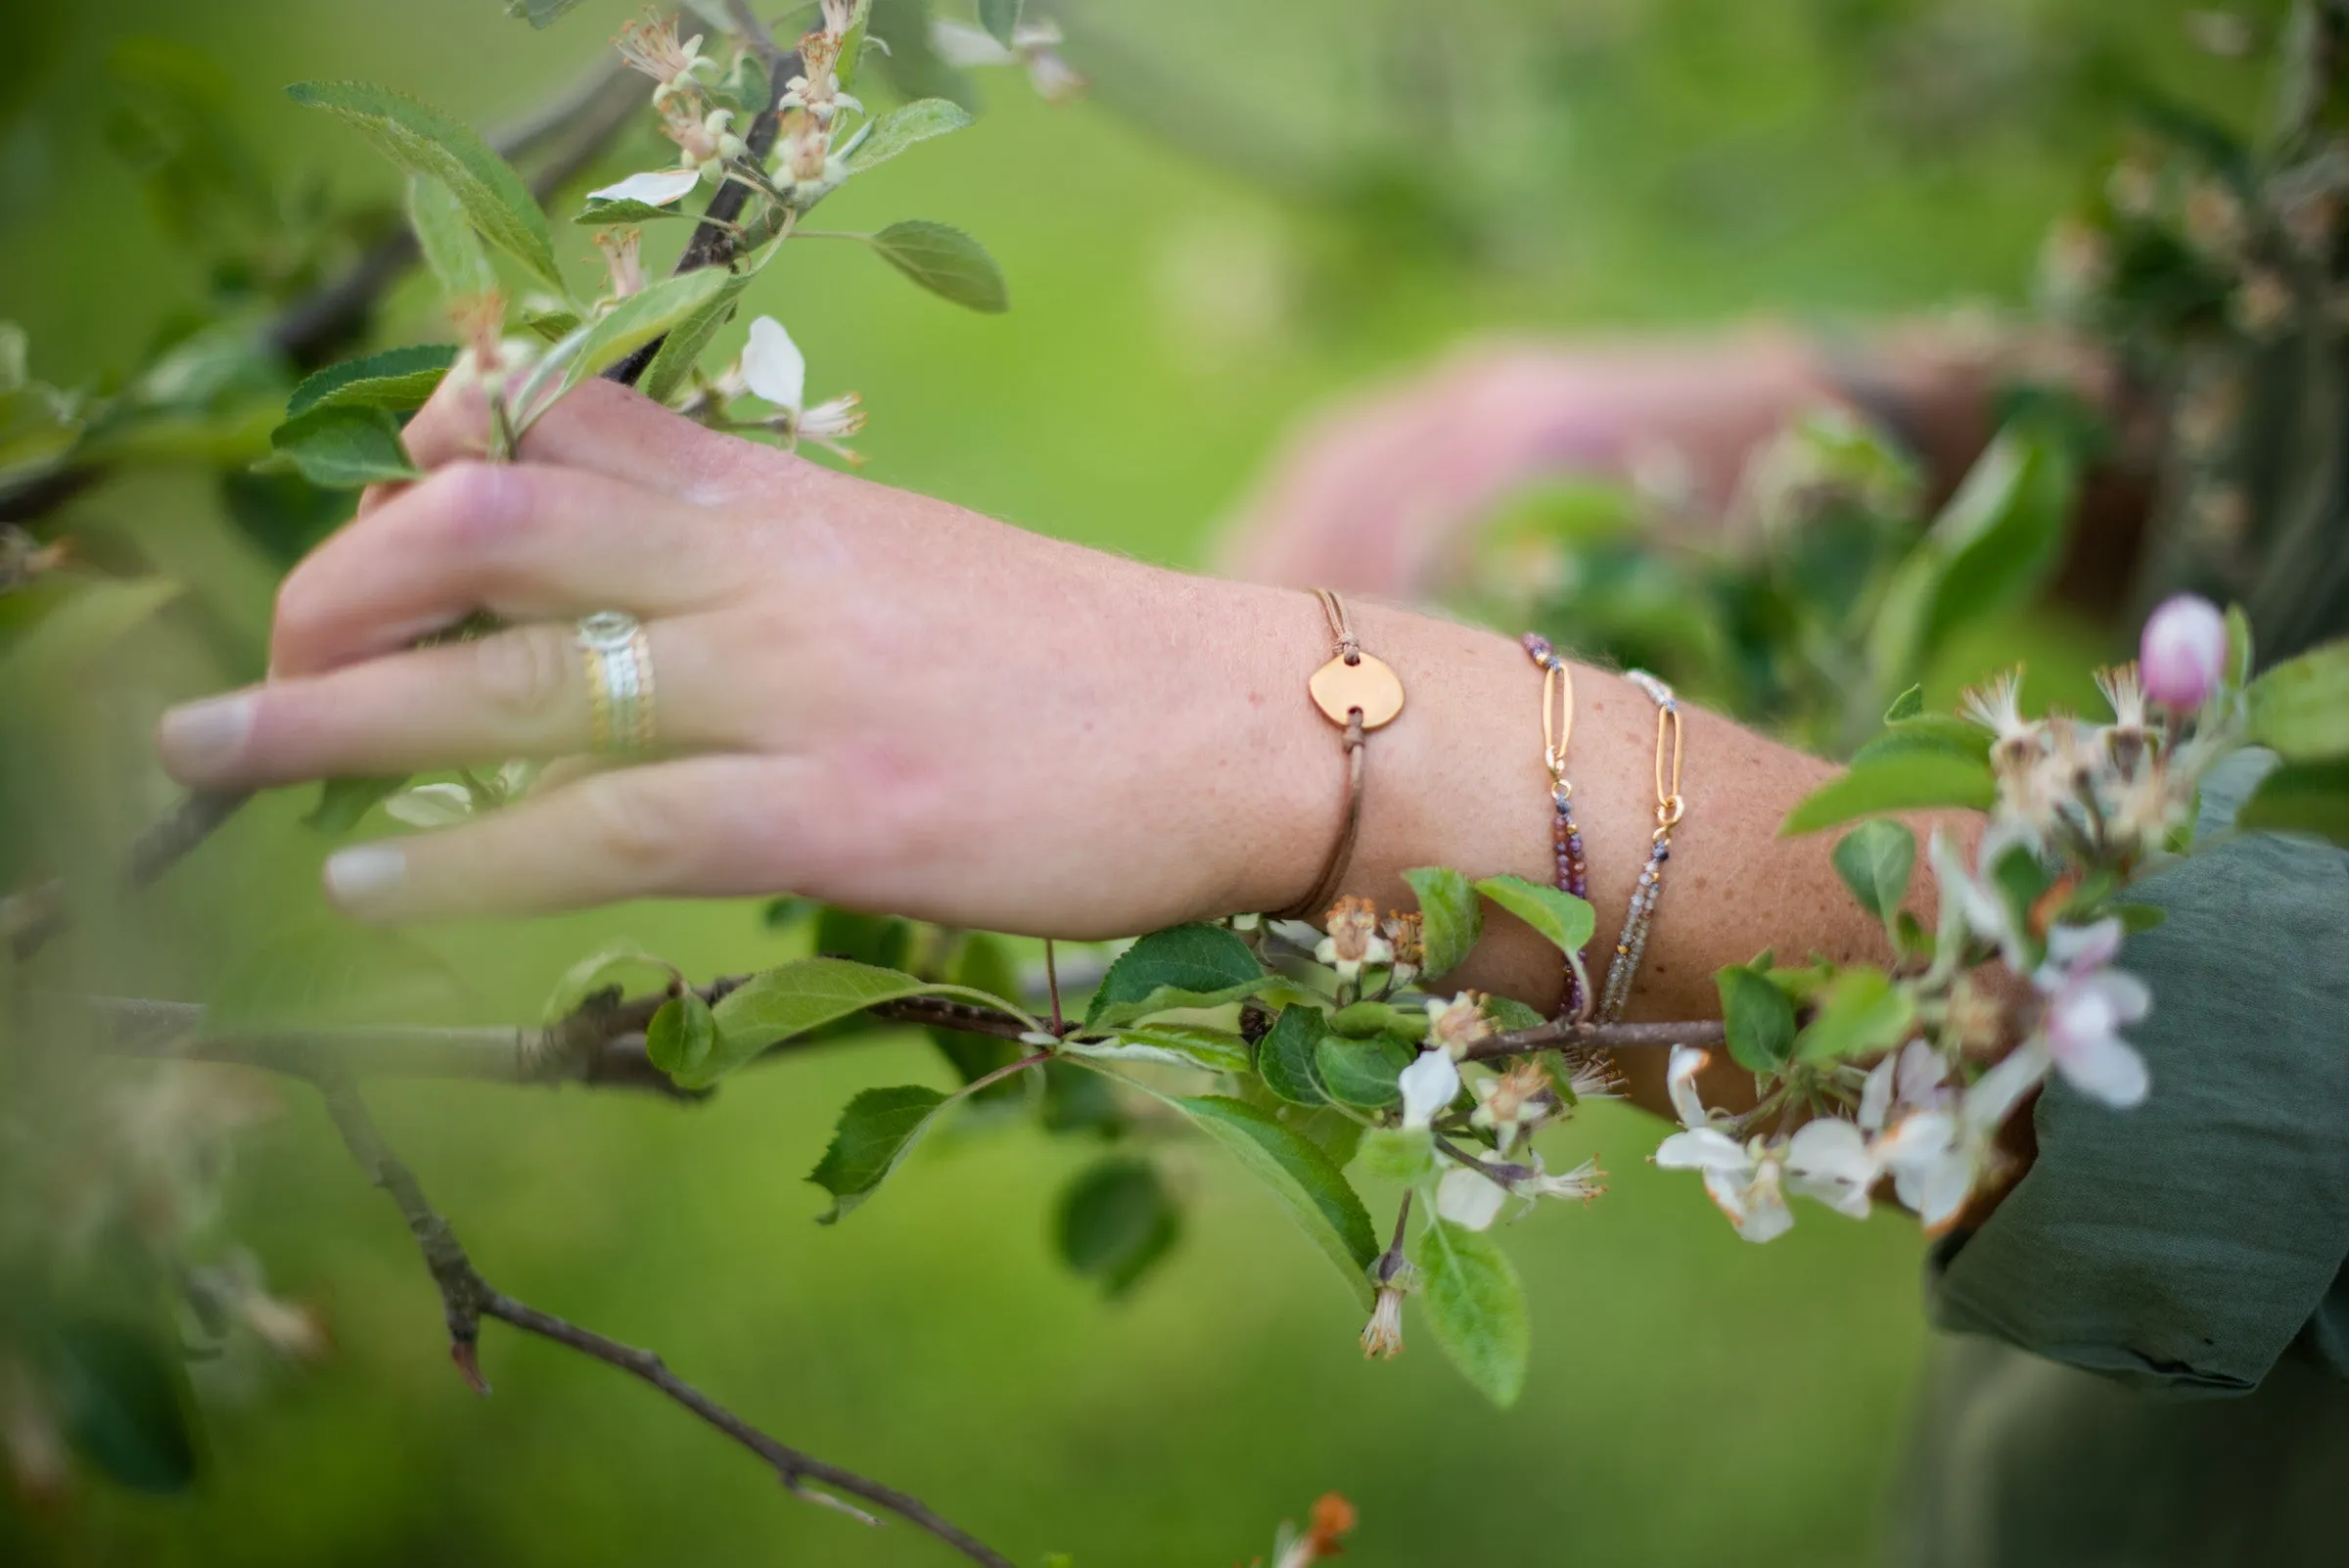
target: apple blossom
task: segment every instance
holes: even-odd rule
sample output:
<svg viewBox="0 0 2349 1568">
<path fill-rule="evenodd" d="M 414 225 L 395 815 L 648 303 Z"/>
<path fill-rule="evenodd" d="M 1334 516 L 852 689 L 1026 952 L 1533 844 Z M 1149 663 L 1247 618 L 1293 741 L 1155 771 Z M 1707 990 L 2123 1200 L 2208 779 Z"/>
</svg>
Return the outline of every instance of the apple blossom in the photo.
<svg viewBox="0 0 2349 1568">
<path fill-rule="evenodd" d="M 2167 600 L 2150 615 L 2142 632 L 2139 665 L 2144 692 L 2150 699 L 2176 715 L 2196 711 L 2219 687 L 2228 669 L 2229 638 L 2225 617 L 2209 600 L 2184 593 Z"/>
</svg>

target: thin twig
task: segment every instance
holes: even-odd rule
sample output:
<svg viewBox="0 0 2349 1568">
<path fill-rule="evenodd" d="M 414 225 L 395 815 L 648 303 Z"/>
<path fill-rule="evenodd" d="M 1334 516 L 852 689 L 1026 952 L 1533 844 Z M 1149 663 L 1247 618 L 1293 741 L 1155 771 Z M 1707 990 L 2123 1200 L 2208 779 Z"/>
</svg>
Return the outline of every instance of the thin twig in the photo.
<svg viewBox="0 0 2349 1568">
<path fill-rule="evenodd" d="M 731 9 L 752 47 L 769 67 L 769 98 L 766 108 L 755 116 L 745 138 L 744 161 L 761 167 L 780 131 L 779 106 L 791 79 L 805 70 L 799 52 L 783 50 L 750 10 L 738 0 Z M 671 272 L 679 275 L 712 265 L 730 265 L 737 255 L 743 231 L 736 222 L 752 191 L 742 180 L 723 180 L 703 209 L 701 220 Z M 656 339 L 602 373 L 605 378 L 632 388 L 652 363 L 667 338 Z"/>
<path fill-rule="evenodd" d="M 1610 1050 L 1720 1044 L 1726 1039 L 1725 1026 L 1721 1020 L 1627 1023 L 1579 1023 L 1569 1020 L 1554 1020 L 1541 1026 L 1493 1036 L 1472 1045 L 1462 1055 L 1463 1060 L 1489 1060 L 1542 1049 L 1577 1047 Z"/>
<path fill-rule="evenodd" d="M 657 1354 L 624 1344 L 553 1315 L 495 1289 L 477 1270 L 446 1219 L 432 1207 L 414 1175 L 389 1146 L 347 1074 L 326 1073 L 315 1079 L 328 1112 L 348 1152 L 373 1183 L 387 1190 L 406 1220 L 441 1299 L 453 1359 L 478 1392 L 489 1392 L 480 1372 L 477 1348 L 480 1318 L 489 1317 L 570 1348 L 639 1378 L 766 1462 L 794 1495 L 838 1505 L 840 1500 L 809 1489 L 815 1486 L 860 1499 L 915 1525 L 987 1568 L 1013 1568 L 1010 1561 L 908 1495 L 782 1443 L 672 1373 Z M 860 1510 L 849 1509 L 869 1523 L 878 1523 Z"/>
<path fill-rule="evenodd" d="M 1064 1035 L 1066 1031 L 1056 959 L 1056 943 L 1047 937 L 1043 942 L 1043 959 L 1049 998 L 1051 1032 L 1056 1036 Z"/>
</svg>

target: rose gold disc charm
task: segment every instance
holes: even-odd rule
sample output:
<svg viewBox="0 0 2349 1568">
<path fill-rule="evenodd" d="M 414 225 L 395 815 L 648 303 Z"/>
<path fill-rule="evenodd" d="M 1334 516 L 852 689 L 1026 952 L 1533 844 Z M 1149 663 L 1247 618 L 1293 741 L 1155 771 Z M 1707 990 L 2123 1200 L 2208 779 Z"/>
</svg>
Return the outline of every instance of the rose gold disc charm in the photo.
<svg viewBox="0 0 2349 1568">
<path fill-rule="evenodd" d="M 1331 659 L 1311 677 L 1308 690 L 1314 703 L 1332 723 L 1345 728 L 1354 710 L 1360 710 L 1363 730 L 1374 730 L 1393 720 L 1404 708 L 1405 694 L 1401 679 L 1387 664 L 1365 653 L 1358 655 L 1351 665 L 1344 656 Z"/>
</svg>

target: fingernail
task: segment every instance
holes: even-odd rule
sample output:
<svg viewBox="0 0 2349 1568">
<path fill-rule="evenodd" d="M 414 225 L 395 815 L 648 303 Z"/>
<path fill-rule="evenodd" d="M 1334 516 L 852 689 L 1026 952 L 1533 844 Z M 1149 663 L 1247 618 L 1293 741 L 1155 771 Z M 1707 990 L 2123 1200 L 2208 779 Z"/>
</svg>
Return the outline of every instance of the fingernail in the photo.
<svg viewBox="0 0 2349 1568">
<path fill-rule="evenodd" d="M 333 853 L 324 864 L 323 879 L 327 894 L 336 904 L 348 912 L 363 913 L 405 881 L 408 860 L 403 850 L 395 845 L 375 843 L 356 846 Z"/>
<path fill-rule="evenodd" d="M 176 776 L 202 778 L 217 775 L 233 765 L 243 752 L 253 723 L 254 704 L 252 695 L 243 693 L 191 703 L 166 711 L 159 726 L 158 744 L 166 767 Z"/>
</svg>

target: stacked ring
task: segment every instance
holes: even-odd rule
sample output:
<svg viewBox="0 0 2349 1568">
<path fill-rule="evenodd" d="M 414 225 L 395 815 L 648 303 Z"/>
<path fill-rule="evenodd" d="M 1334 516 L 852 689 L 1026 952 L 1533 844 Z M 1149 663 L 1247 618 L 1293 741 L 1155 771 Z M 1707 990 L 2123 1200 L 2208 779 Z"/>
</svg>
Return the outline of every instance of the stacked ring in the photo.
<svg viewBox="0 0 2349 1568">
<path fill-rule="evenodd" d="M 634 754 L 650 751 L 654 738 L 654 681 L 649 640 L 637 619 L 622 612 L 606 611 L 590 615 L 576 623 L 576 637 L 585 668 L 589 694 L 592 748 L 597 753 Z"/>
</svg>

